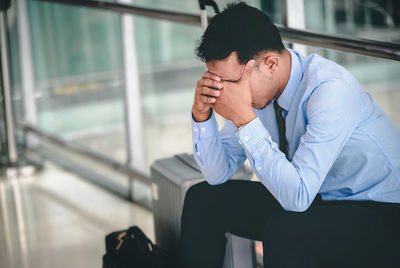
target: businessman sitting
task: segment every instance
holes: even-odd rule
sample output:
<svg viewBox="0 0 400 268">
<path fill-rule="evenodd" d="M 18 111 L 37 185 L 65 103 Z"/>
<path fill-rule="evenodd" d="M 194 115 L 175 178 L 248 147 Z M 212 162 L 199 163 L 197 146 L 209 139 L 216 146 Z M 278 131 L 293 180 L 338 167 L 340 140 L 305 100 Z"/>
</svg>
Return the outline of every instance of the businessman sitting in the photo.
<svg viewBox="0 0 400 268">
<path fill-rule="evenodd" d="M 400 267 L 400 135 L 400 131 L 350 73 L 340 66 L 315 54 L 305 58 L 296 51 L 285 48 L 278 31 L 266 14 L 243 3 L 231 5 L 213 18 L 201 40 L 196 54 L 206 63 L 207 70 L 197 84 L 192 112 L 193 122 L 193 143 L 195 157 L 207 181 L 191 187 L 186 195 L 182 218 L 181 241 L 181 263 L 183 267 L 197 268 L 222 267 L 226 244 L 225 232 L 263 242 L 265 267 L 273 268 L 296 267 Z M 247 158 L 260 181 L 229 180 Z M 222 131 L 218 131 L 215 112 L 227 119 Z"/>
</svg>

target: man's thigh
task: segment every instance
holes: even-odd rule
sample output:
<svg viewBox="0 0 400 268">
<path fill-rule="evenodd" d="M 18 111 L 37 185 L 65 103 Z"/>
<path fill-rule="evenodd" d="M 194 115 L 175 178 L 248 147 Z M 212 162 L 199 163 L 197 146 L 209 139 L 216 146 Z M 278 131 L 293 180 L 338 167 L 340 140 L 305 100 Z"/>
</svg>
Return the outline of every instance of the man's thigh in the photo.
<svg viewBox="0 0 400 268">
<path fill-rule="evenodd" d="M 196 214 L 200 218 L 211 221 L 211 223 L 222 226 L 225 230 L 224 231 L 240 236 L 257 240 L 261 240 L 263 232 L 263 224 L 268 216 L 277 211 L 283 211 L 282 207 L 265 187 L 262 183 L 253 181 L 235 180 L 231 180 L 219 185 L 212 186 L 205 182 L 200 183 L 191 187 L 187 193 L 185 199 L 184 218 L 192 214 Z"/>
<path fill-rule="evenodd" d="M 180 258 L 182 267 L 221 267 L 223 262 L 226 248 L 226 240 L 225 233 L 229 232 L 243 237 L 260 240 L 262 239 L 263 225 L 267 216 L 277 211 L 282 209 L 279 204 L 261 183 L 252 181 L 231 180 L 220 185 L 212 186 L 205 182 L 194 185 L 186 192 L 181 224 Z"/>
<path fill-rule="evenodd" d="M 264 232 L 264 247 L 265 261 L 275 263 L 270 267 L 293 267 L 296 262 L 303 263 L 305 267 L 400 267 L 400 262 L 397 256 L 400 249 L 399 243 L 400 239 L 400 206 L 381 203 L 365 202 L 322 201 L 310 207 L 307 211 L 302 213 L 288 212 L 277 212 L 266 220 Z M 278 264 L 282 259 L 286 259 L 286 264 Z M 294 256 L 291 260 L 288 255 Z"/>
</svg>

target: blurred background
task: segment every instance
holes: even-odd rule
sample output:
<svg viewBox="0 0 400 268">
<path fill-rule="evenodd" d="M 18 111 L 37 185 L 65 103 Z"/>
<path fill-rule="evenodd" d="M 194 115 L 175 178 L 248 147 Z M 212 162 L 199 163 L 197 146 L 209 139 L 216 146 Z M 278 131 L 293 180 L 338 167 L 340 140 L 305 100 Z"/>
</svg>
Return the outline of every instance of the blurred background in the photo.
<svg viewBox="0 0 400 268">
<path fill-rule="evenodd" d="M 18 158 L 41 165 L 39 172 L 18 175 L 16 180 L 6 179 L 10 170 L 5 168 L 0 181 L 1 220 L 0 225 L 0 267 L 100 267 L 104 246 L 104 235 L 114 230 L 136 224 L 154 241 L 151 186 L 146 180 L 150 175 L 150 166 L 157 159 L 192 151 L 190 111 L 196 82 L 205 70 L 204 64 L 195 57 L 194 51 L 202 33 L 199 23 L 166 20 L 155 16 L 132 15 L 123 11 L 103 9 L 87 6 L 86 1 L 73 1 L 69 4 L 34 0 L 11 0 L 11 6 L 5 13 L 10 73 L 10 87 Z M 277 25 L 345 38 L 378 41 L 400 50 L 400 2 L 395 0 L 253 0 L 245 2 L 266 12 Z M 285 43 L 306 55 L 317 53 L 340 64 L 351 72 L 400 128 L 400 60 L 365 55 L 327 48 L 322 42 L 312 46 L 290 42 Z M 201 11 L 197 0 L 123 0 L 106 2 L 199 16 Z M 5 112 L 0 109 L 0 161 L 3 167 L 9 167 Z M 220 8 L 233 1 L 216 0 Z M 2 92 L 0 103 L 3 108 L 4 96 Z M 207 9 L 210 16 L 214 14 L 213 9 Z M 127 174 L 120 170 L 134 170 Z M 68 143 L 68 151 L 63 145 Z"/>
</svg>

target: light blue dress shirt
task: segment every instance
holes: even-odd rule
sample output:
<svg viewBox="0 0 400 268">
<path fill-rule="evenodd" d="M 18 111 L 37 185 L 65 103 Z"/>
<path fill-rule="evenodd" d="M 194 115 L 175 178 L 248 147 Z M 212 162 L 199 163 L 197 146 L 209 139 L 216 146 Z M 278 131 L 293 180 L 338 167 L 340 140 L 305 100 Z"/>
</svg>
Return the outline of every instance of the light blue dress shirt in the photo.
<svg viewBox="0 0 400 268">
<path fill-rule="evenodd" d="M 248 157 L 255 174 L 263 184 L 287 211 L 305 211 L 319 192 L 324 200 L 371 200 L 381 202 L 400 203 L 400 132 L 391 120 L 349 72 L 340 66 L 315 54 L 305 58 L 293 50 L 289 50 L 291 55 L 291 71 L 288 83 L 278 100 L 278 104 L 285 110 L 284 114 L 286 121 L 286 137 L 288 145 L 288 160 L 279 149 L 279 134 L 272 102 L 263 109 L 253 108 L 257 117 L 239 130 L 228 119 L 220 133 L 213 113 L 209 120 L 201 123 L 192 122 L 193 145 L 195 158 L 209 184 L 214 185 L 223 183 L 229 179 Z"/>
</svg>

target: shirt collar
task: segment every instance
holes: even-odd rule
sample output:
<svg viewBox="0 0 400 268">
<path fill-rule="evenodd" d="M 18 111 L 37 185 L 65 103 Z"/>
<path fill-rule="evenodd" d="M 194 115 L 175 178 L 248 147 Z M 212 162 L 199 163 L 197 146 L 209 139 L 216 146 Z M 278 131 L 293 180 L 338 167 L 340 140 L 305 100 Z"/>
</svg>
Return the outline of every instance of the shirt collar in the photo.
<svg viewBox="0 0 400 268">
<path fill-rule="evenodd" d="M 284 110 L 288 111 L 289 109 L 295 93 L 301 81 L 303 75 L 301 66 L 298 54 L 294 51 L 290 49 L 287 50 L 290 52 L 291 58 L 291 68 L 289 80 L 285 88 L 282 93 L 279 97 L 278 99 L 278 103 Z"/>
</svg>

